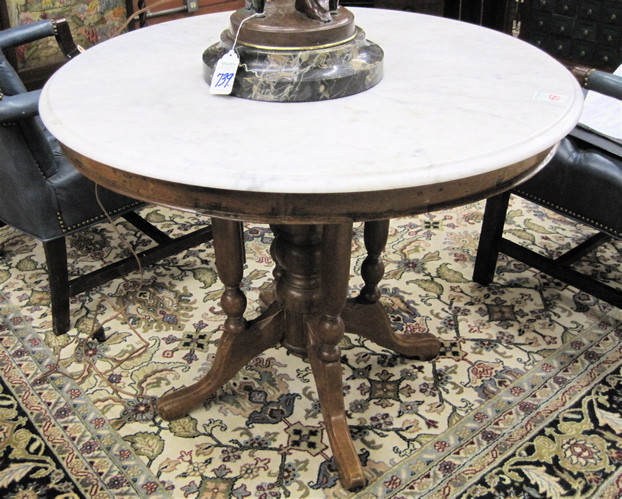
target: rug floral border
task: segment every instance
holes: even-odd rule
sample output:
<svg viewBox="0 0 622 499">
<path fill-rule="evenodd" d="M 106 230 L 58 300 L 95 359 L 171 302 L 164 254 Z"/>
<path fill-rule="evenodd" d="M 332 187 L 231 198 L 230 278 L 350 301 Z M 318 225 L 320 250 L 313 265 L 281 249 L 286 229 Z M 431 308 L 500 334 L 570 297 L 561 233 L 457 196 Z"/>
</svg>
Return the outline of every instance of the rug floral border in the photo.
<svg viewBox="0 0 622 499">
<path fill-rule="evenodd" d="M 544 360 L 502 392 L 455 425 L 451 431 L 431 440 L 418 451 L 379 478 L 373 485 L 357 495 L 355 499 L 425 497 L 448 498 L 485 496 L 488 488 L 478 485 L 487 474 L 489 480 L 500 465 L 569 407 L 585 395 L 586 390 L 622 366 L 622 312 L 613 311 L 599 323 L 588 329 Z M 600 473 L 600 480 L 592 480 L 590 496 L 602 498 L 619 497 L 622 489 L 622 472 L 618 466 L 609 466 L 609 473 Z M 565 492 L 558 479 L 546 473 L 542 467 L 532 466 L 528 471 L 533 484 L 532 490 L 537 494 L 529 497 L 562 497 Z M 622 430 L 622 417 L 609 411 L 602 411 L 598 420 L 605 425 L 600 431 L 618 433 Z M 523 479 L 517 473 L 510 478 Z M 611 451 L 621 457 L 617 448 Z M 589 473 L 585 480 L 590 483 Z M 577 468 L 586 464 L 579 462 Z"/>
<path fill-rule="evenodd" d="M 47 382 L 38 381 L 43 374 L 54 368 L 54 356 L 41 337 L 24 318 L 19 311 L 0 290 L 0 373 L 24 412 L 41 430 L 40 437 L 74 479 L 75 485 L 84 496 L 92 498 L 133 497 L 149 495 L 158 488 L 158 480 L 135 453 L 129 444 L 123 440 L 72 379 L 62 376 L 54 376 Z M 41 459 L 32 454 L 23 456 L 21 470 L 30 473 L 41 467 Z M 0 485 L 8 486 L 13 479 L 20 480 L 25 477 L 16 469 L 0 470 Z M 7 434 L 1 446 L 7 444 Z M 0 420 L 0 427 L 7 422 Z M 50 475 L 56 470 L 50 469 Z"/>
</svg>

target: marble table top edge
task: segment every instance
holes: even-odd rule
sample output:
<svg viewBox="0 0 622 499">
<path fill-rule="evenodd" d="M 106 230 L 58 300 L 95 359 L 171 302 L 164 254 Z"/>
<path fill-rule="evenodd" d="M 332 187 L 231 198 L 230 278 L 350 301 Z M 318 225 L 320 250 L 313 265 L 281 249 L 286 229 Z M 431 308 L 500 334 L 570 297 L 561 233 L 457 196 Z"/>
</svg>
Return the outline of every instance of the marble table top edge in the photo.
<svg viewBox="0 0 622 499">
<path fill-rule="evenodd" d="M 228 18 L 229 13 L 185 19 L 132 32 L 91 49 L 54 74 L 44 88 L 39 111 L 46 125 L 62 142 L 79 153 L 86 151 L 92 159 L 135 174 L 219 189 L 301 193 L 382 190 L 435 183 L 486 172 L 521 161 L 554 145 L 573 128 L 581 113 L 583 93 L 572 77 L 554 66 L 560 64 L 521 41 L 500 38 L 508 36 L 448 19 L 373 9 L 352 8 L 359 24 L 389 50 L 386 80 L 363 94 L 317 103 L 265 103 L 209 95 L 207 84 L 202 80 L 200 62 L 185 55 L 168 62 L 175 49 L 167 49 L 166 38 L 183 31 L 190 40 L 207 23 L 211 30 L 201 47 L 206 48 Z M 520 62 L 497 71 L 508 79 L 509 90 L 499 83 L 481 91 L 467 87 L 478 82 L 475 74 L 471 79 L 467 68 L 455 67 L 461 79 L 441 90 L 446 93 L 426 105 L 426 98 L 391 94 L 405 88 L 397 73 L 416 74 L 412 69 L 413 54 L 408 61 L 394 57 L 400 42 L 399 36 L 381 22 L 390 21 L 399 24 L 397 32 L 408 33 L 407 19 L 465 34 L 482 32 L 520 54 L 526 54 L 542 66 L 542 85 L 535 85 L 522 75 Z M 72 75 L 95 61 L 110 60 L 109 67 L 93 69 L 105 75 L 119 58 L 105 55 L 142 39 L 155 42 L 149 46 L 157 54 L 145 54 L 144 59 L 154 58 L 118 74 L 120 79 L 144 85 L 138 89 L 129 88 L 127 97 L 116 90 L 122 103 L 106 102 L 106 82 L 71 82 Z M 153 69 L 165 79 L 167 65 L 185 73 L 172 81 L 183 81 L 185 91 L 206 96 L 162 96 L 160 84 L 143 81 L 131 72 Z M 246 113 L 252 121 L 262 118 L 268 126 L 251 126 L 223 116 L 223 124 L 232 130 L 217 130 L 218 120 L 198 113 L 212 109 L 217 113 Z M 458 126 L 456 122 L 469 117 L 468 102 L 483 103 L 495 110 L 503 104 L 511 109 L 498 109 L 498 116 L 480 117 L 479 122 Z M 106 108 L 115 105 L 134 106 L 113 128 L 106 121 Z M 535 88 L 560 93 L 561 103 L 529 97 Z M 157 131 L 176 134 L 187 133 L 177 142 L 164 148 L 158 141 Z M 424 113 L 435 113 L 446 112 L 434 130 L 427 126 Z M 80 101 L 93 100 L 91 120 L 83 105 L 70 108 L 74 94 Z M 416 128 L 421 135 L 407 140 L 399 137 L 408 128 Z M 302 133 L 297 134 L 296 118 L 303 129 L 310 129 L 307 148 Z M 145 147 L 154 147 L 158 152 L 145 163 Z M 513 95 L 513 88 L 524 96 L 516 102 L 502 95 Z M 150 103 L 146 116 L 136 116 L 136 110 Z M 456 106 L 445 109 L 446 103 L 465 103 L 463 112 Z M 422 56 L 421 62 L 431 72 L 435 66 Z M 405 109 L 403 102 L 415 99 L 417 104 Z M 426 145 L 445 135 L 436 148 Z M 460 66 L 461 53 L 450 56 Z M 168 116 L 177 116 L 178 123 L 167 122 Z M 524 133 L 530 122 L 535 123 L 529 133 Z M 286 111 L 281 106 L 300 106 Z M 491 63 L 489 72 L 498 70 Z M 374 120 L 376 110 L 382 118 Z M 131 147 L 139 141 L 142 147 Z M 186 126 L 182 117 L 189 117 Z"/>
</svg>

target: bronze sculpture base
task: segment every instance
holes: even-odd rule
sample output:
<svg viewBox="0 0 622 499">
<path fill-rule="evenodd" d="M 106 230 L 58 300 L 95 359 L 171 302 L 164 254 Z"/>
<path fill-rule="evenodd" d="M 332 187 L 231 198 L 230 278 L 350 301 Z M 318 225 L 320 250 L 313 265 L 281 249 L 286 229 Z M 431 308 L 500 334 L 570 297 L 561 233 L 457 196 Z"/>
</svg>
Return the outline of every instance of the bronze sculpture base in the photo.
<svg viewBox="0 0 622 499">
<path fill-rule="evenodd" d="M 237 44 L 252 47 L 263 48 L 301 50 L 330 46 L 340 44 L 352 39 L 355 33 L 354 15 L 348 9 L 340 7 L 334 12 L 330 14 L 330 21 L 326 22 L 315 20 L 296 10 L 295 3 L 288 0 L 273 0 L 265 3 L 264 14 L 253 17 L 254 11 L 245 9 L 239 9 L 231 15 L 228 35 L 232 41 L 237 37 Z"/>
<path fill-rule="evenodd" d="M 211 83 L 216 65 L 223 56 L 234 48 L 241 60 L 233 86 L 232 95 L 253 100 L 280 102 L 299 102 L 324 100 L 344 97 L 365 91 L 380 82 L 383 76 L 383 51 L 378 45 L 366 39 L 365 32 L 354 24 L 354 16 L 345 8 L 339 7 L 329 22 L 313 20 L 295 10 L 292 4 L 277 0 L 266 4 L 265 16 L 254 18 L 251 10 L 241 9 L 232 14 L 230 28 L 222 32 L 220 42 L 209 47 L 203 54 L 205 81 Z"/>
</svg>

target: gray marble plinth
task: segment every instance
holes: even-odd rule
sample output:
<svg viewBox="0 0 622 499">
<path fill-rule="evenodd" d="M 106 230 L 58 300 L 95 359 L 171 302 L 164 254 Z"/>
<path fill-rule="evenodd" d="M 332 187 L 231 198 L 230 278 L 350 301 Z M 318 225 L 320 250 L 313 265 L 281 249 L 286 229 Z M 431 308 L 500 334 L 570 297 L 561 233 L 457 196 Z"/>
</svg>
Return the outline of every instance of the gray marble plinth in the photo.
<svg viewBox="0 0 622 499">
<path fill-rule="evenodd" d="M 355 35 L 352 40 L 332 46 L 307 49 L 286 50 L 236 45 L 236 51 L 240 58 L 240 66 L 236 75 L 232 95 L 253 100 L 280 102 L 306 102 L 333 99 L 348 96 L 365 91 L 380 82 L 383 76 L 383 65 L 384 51 L 376 44 L 367 40 L 364 31 L 357 26 Z M 232 42 L 227 31 L 222 34 L 220 42 L 209 47 L 203 54 L 205 81 L 210 84 L 217 61 L 232 48 Z"/>
</svg>

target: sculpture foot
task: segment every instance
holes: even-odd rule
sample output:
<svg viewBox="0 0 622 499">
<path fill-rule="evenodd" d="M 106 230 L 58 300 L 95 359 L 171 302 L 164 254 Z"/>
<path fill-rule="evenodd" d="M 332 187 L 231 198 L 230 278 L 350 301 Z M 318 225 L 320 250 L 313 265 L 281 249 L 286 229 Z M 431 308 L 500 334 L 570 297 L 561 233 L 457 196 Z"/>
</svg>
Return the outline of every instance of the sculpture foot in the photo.
<svg viewBox="0 0 622 499">
<path fill-rule="evenodd" d="M 330 22 L 332 18 L 329 11 L 319 4 L 318 0 L 296 0 L 295 5 L 295 9 L 299 12 L 314 20 L 325 22 Z"/>
</svg>

